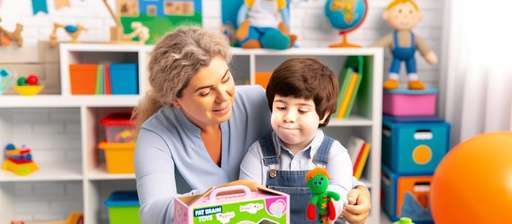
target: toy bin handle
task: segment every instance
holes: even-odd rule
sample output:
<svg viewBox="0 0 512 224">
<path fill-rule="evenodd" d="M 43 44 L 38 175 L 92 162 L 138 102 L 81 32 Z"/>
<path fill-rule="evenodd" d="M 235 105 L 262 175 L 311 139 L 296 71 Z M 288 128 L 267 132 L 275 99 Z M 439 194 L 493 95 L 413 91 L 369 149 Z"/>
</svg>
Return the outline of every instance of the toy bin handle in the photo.
<svg viewBox="0 0 512 224">
<path fill-rule="evenodd" d="M 211 201 L 215 201 L 219 193 L 226 193 L 239 192 L 241 191 L 245 194 L 241 197 L 247 198 L 245 197 L 250 197 L 251 193 L 251 191 L 248 186 L 242 185 L 236 185 L 234 186 L 230 186 L 217 188 L 213 190 L 210 194 L 209 199 Z"/>
</svg>

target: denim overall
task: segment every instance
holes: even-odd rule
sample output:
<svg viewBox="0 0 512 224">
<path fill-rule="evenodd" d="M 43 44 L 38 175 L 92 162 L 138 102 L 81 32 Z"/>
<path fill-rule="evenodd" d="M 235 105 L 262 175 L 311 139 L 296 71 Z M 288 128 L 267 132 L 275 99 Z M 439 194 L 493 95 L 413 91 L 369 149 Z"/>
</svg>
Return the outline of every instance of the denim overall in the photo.
<svg viewBox="0 0 512 224">
<path fill-rule="evenodd" d="M 391 51 L 392 55 L 392 62 L 389 71 L 391 73 L 399 74 L 400 67 L 400 63 L 405 60 L 407 74 L 415 73 L 417 72 L 415 56 L 416 49 L 415 36 L 411 31 L 411 47 L 400 47 L 397 35 L 398 35 L 396 30 L 393 34 L 393 47 Z"/>
<path fill-rule="evenodd" d="M 268 188 L 280 191 L 290 195 L 290 223 L 296 224 L 303 223 L 317 223 L 306 220 L 306 208 L 312 195 L 306 184 L 305 175 L 310 170 L 301 170 L 293 171 L 279 170 L 280 157 L 276 154 L 271 133 L 259 140 L 260 145 L 263 153 L 263 160 L 264 164 L 268 169 L 266 185 Z M 328 157 L 331 146 L 333 142 L 333 139 L 325 135 L 324 138 L 319 148 L 314 156 L 313 164 L 325 167 L 328 162 Z"/>
</svg>

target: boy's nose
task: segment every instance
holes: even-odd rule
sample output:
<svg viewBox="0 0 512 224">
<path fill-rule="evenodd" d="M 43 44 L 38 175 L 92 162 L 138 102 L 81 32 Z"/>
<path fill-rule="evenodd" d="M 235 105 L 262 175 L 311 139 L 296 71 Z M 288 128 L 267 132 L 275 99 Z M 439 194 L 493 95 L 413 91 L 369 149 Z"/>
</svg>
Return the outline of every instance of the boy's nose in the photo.
<svg viewBox="0 0 512 224">
<path fill-rule="evenodd" d="M 283 120 L 286 122 L 294 122 L 296 119 L 296 114 L 292 111 L 287 111 L 283 117 Z"/>
</svg>

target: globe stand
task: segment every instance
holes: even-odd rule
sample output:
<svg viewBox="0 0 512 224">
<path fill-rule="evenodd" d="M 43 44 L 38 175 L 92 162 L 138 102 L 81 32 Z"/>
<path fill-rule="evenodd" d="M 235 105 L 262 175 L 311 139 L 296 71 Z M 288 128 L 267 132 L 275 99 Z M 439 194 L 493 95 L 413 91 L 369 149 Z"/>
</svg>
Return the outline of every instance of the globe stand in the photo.
<svg viewBox="0 0 512 224">
<path fill-rule="evenodd" d="M 341 32 L 339 33 L 342 37 L 342 40 L 340 42 L 331 44 L 328 46 L 331 48 L 360 48 L 363 46 L 351 43 L 348 42 L 347 33 L 345 32 Z"/>
</svg>

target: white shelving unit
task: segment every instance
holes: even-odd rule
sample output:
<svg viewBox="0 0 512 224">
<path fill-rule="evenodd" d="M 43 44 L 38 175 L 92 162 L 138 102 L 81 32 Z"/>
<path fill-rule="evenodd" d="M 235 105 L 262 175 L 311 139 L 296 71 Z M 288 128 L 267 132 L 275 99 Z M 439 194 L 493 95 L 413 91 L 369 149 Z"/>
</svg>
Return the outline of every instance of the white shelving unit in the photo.
<svg viewBox="0 0 512 224">
<path fill-rule="evenodd" d="M 56 181 L 66 183 L 81 183 L 81 207 L 85 215 L 86 223 L 104 223 L 106 218 L 106 209 L 103 202 L 112 190 L 135 189 L 135 178 L 133 174 L 110 174 L 105 171 L 104 165 L 101 161 L 96 146 L 102 135 L 98 120 L 110 112 L 127 110 L 135 106 L 140 98 L 140 95 L 122 96 L 117 95 L 85 96 L 71 95 L 69 79 L 69 63 L 100 63 L 123 62 L 138 63 L 139 93 L 143 93 L 147 86 L 147 64 L 152 46 L 93 44 L 62 44 L 60 48 L 60 66 L 61 94 L 29 97 L 15 96 L 0 96 L 0 145 L 5 145 L 11 136 L 9 129 L 16 126 L 6 114 L 28 109 L 35 117 L 40 110 L 52 119 L 58 119 L 59 115 L 51 115 L 62 113 L 64 117 L 72 117 L 79 127 L 73 138 L 79 139 L 77 156 L 79 161 L 69 164 L 57 158 L 41 165 L 41 170 L 29 176 L 23 177 L 16 176 L 4 171 L 0 171 L 0 223 L 7 223 L 15 213 L 14 209 L 2 209 L 17 201 L 16 195 L 12 196 L 13 186 L 21 182 L 35 184 L 42 182 Z M 314 57 L 326 64 L 334 71 L 339 71 L 348 56 L 359 55 L 365 56 L 369 61 L 369 75 L 366 87 L 361 88 L 369 102 L 355 106 L 355 111 L 349 119 L 331 121 L 325 132 L 346 144 L 346 139 L 352 135 L 358 135 L 372 144 L 371 152 L 362 181 L 369 186 L 372 194 L 372 211 L 368 223 L 379 223 L 380 214 L 381 111 L 383 60 L 383 50 L 375 48 L 351 49 L 293 49 L 282 51 L 232 49 L 233 59 L 231 66 L 237 84 L 254 84 L 256 71 L 270 71 L 287 58 L 294 57 Z M 47 144 L 52 144 L 59 139 L 54 139 Z M 64 133 L 68 126 L 65 124 Z M 35 156 L 36 163 L 39 158 Z M 25 144 L 30 145 L 30 140 Z"/>
</svg>

